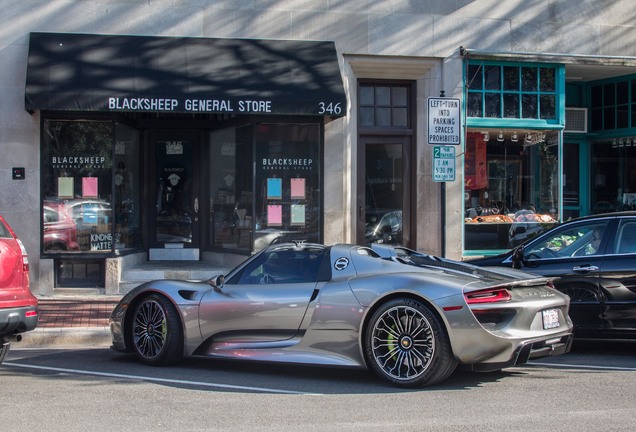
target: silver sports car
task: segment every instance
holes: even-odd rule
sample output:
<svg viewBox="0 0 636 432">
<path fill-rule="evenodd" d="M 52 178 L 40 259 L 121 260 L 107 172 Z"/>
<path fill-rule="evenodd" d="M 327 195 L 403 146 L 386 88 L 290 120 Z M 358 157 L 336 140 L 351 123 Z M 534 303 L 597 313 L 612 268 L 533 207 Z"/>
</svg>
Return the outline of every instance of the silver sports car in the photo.
<svg viewBox="0 0 636 432">
<path fill-rule="evenodd" d="M 207 281 L 159 280 L 145 283 L 126 294 L 110 316 L 113 349 L 134 353 L 141 361 L 153 365 L 167 365 L 191 356 L 369 368 L 386 381 L 401 387 L 416 387 L 436 384 L 448 378 L 459 365 L 484 372 L 526 363 L 528 359 L 569 352 L 572 339 L 572 323 L 568 316 L 569 298 L 553 289 L 551 280 L 510 269 L 487 269 L 418 253 L 405 248 L 376 244 L 372 248 L 340 244 L 331 246 L 298 243 L 273 245 L 252 256 L 226 276 L 216 276 Z"/>
</svg>

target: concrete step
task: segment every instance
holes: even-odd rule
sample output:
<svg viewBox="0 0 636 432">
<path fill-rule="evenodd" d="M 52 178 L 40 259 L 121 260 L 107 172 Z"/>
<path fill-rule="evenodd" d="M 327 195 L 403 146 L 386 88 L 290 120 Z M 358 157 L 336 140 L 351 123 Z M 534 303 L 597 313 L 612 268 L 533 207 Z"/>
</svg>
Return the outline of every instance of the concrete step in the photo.
<svg viewBox="0 0 636 432">
<path fill-rule="evenodd" d="M 176 261 L 148 261 L 122 271 L 121 280 L 119 284 L 119 293 L 126 293 L 135 287 L 147 281 L 166 279 L 187 280 L 206 280 L 213 276 L 221 274 L 226 274 L 232 269 L 199 261 L 186 262 Z"/>
</svg>

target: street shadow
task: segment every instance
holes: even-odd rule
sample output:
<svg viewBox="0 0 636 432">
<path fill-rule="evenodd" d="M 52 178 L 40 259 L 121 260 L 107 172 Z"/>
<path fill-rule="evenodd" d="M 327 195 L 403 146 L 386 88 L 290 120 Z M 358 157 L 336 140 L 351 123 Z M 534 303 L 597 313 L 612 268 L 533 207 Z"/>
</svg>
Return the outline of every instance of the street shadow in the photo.
<svg viewBox="0 0 636 432">
<path fill-rule="evenodd" d="M 211 392 L 220 392 L 342 394 L 393 394 L 419 392 L 459 391 L 479 388 L 485 384 L 497 383 L 533 372 L 511 369 L 490 373 L 470 372 L 458 370 L 445 381 L 437 385 L 414 389 L 398 388 L 381 380 L 370 371 L 359 369 L 244 361 L 236 361 L 202 358 L 189 358 L 172 367 L 154 367 L 141 364 L 134 355 L 118 353 L 108 349 L 48 350 L 25 350 L 19 358 L 14 355 L 7 359 L 7 366 L 15 373 L 58 379 L 78 380 L 97 385 L 115 382 L 126 384 L 147 382 L 177 388 Z"/>
</svg>

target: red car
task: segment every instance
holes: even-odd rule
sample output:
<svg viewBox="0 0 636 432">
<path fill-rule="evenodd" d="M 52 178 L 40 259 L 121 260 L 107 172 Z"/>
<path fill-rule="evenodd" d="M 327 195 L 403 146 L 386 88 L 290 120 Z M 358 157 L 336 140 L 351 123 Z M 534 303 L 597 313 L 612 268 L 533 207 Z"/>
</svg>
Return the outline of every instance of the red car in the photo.
<svg viewBox="0 0 636 432">
<path fill-rule="evenodd" d="M 29 265 L 26 251 L 22 243 L 18 238 L 2 216 L 0 216 L 0 364 L 9 350 L 11 342 L 21 340 L 21 333 L 32 330 L 36 327 L 38 318 L 38 300 L 29 290 Z"/>
<path fill-rule="evenodd" d="M 80 249 L 77 239 L 77 227 L 76 223 L 62 204 L 47 202 L 43 209 L 43 226 L 44 252 L 57 251 L 74 251 Z"/>
</svg>

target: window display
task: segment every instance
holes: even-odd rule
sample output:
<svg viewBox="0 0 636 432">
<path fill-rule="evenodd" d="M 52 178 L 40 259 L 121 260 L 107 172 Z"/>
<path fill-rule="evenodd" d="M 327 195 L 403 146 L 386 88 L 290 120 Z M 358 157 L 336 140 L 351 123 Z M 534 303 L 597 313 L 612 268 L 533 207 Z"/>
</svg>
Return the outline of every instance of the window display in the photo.
<svg viewBox="0 0 636 432">
<path fill-rule="evenodd" d="M 211 146 L 209 163 L 211 175 L 209 179 L 210 197 L 210 208 L 209 245 L 216 248 L 237 249 L 247 251 L 251 250 L 253 224 L 252 163 L 253 159 L 252 140 L 252 126 L 233 127 L 211 132 L 210 137 Z"/>
<path fill-rule="evenodd" d="M 79 252 L 110 251 L 112 247 L 111 191 L 113 135 L 113 123 L 106 121 L 84 121 L 44 120 L 43 169 L 43 237 L 42 242 L 44 252 Z"/>
<path fill-rule="evenodd" d="M 592 143 L 591 167 L 592 197 L 591 207 L 592 213 L 601 213 L 636 209 L 636 138 L 624 138 L 601 141 Z"/>
<path fill-rule="evenodd" d="M 292 240 L 320 241 L 320 124 L 258 124 L 220 130 L 211 133 L 210 169 L 214 174 L 210 176 L 210 245 L 216 248 L 235 249 L 247 251 L 258 250 L 273 243 Z"/>
<path fill-rule="evenodd" d="M 465 204 L 464 249 L 468 251 L 490 253 L 511 248 L 536 235 L 557 223 L 559 219 L 559 174 L 558 153 L 559 131 L 516 131 L 472 130 L 467 135 L 464 163 L 464 196 Z"/>
<path fill-rule="evenodd" d="M 43 236 L 42 240 L 44 252 L 110 252 L 114 249 L 136 248 L 142 244 L 139 229 L 139 145 L 138 132 L 132 128 L 108 121 L 55 120 L 47 118 L 44 122 L 44 144 L 42 148 L 43 172 Z"/>
<path fill-rule="evenodd" d="M 117 123 L 115 127 L 114 178 L 114 204 L 115 210 L 114 217 L 116 241 L 114 245 L 116 249 L 140 248 L 142 243 L 141 238 L 140 207 L 139 203 L 141 182 L 140 181 L 140 156 L 139 133 L 136 129 Z"/>
<path fill-rule="evenodd" d="M 253 249 L 257 250 L 272 243 L 293 240 L 320 241 L 320 124 L 262 124 L 257 126 L 255 150 L 256 157 L 255 192 L 255 218 L 256 224 Z"/>
<path fill-rule="evenodd" d="M 184 244 L 193 242 L 193 231 L 196 215 L 192 213 L 191 204 L 193 197 L 192 191 L 194 142 L 187 140 L 157 140 L 155 144 L 156 158 L 156 166 L 158 181 L 155 207 L 157 212 L 155 222 L 156 229 L 155 233 L 157 242 L 164 243 Z"/>
</svg>

